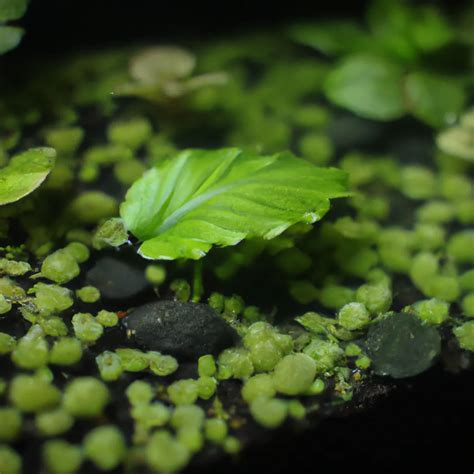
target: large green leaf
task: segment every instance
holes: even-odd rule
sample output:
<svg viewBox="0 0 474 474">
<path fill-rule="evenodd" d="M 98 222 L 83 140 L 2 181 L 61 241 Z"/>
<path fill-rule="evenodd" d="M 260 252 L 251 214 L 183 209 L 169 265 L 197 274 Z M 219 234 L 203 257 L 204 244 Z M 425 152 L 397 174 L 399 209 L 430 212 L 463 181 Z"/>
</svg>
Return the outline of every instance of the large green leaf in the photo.
<svg viewBox="0 0 474 474">
<path fill-rule="evenodd" d="M 396 63 L 381 57 L 369 54 L 356 54 L 348 57 L 332 70 L 327 77 L 324 88 L 327 96 L 332 102 L 342 107 L 346 108 L 363 117 L 380 120 L 390 120 L 402 117 L 405 112 L 405 102 L 403 86 L 403 77 L 404 71 L 402 67 Z"/>
<path fill-rule="evenodd" d="M 228 148 L 214 151 L 193 150 L 184 151 L 158 168 L 151 169 L 130 188 L 120 211 L 127 228 L 143 242 L 139 251 L 142 256 L 153 259 L 174 259 L 179 258 L 198 259 L 204 256 L 213 245 L 227 246 L 236 244 L 243 239 L 257 236 L 270 239 L 278 235 L 291 225 L 299 221 L 316 222 L 329 210 L 329 199 L 347 195 L 346 174 L 340 170 L 328 168 L 319 168 L 288 153 L 282 153 L 269 156 L 258 156 L 246 153 L 236 148 Z"/>
<path fill-rule="evenodd" d="M 29 1 L 30 0 L 0 0 L 0 22 L 4 22 L 12 20 L 16 20 L 20 18 L 25 14 Z"/>
<path fill-rule="evenodd" d="M 28 195 L 41 185 L 52 169 L 54 165 L 56 153 L 54 149 L 50 148 L 34 148 L 12 158 L 7 166 L 0 170 L 0 205 L 15 202 Z"/>
</svg>

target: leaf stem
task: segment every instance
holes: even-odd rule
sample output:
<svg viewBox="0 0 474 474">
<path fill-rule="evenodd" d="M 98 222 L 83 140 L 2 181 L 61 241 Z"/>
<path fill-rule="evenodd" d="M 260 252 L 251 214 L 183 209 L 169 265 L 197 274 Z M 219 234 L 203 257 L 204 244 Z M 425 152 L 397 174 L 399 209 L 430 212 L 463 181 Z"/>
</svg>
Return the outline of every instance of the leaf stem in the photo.
<svg viewBox="0 0 474 474">
<path fill-rule="evenodd" d="M 203 260 L 201 259 L 194 262 L 193 275 L 193 287 L 192 302 L 196 303 L 200 301 L 204 291 L 203 282 Z"/>
</svg>

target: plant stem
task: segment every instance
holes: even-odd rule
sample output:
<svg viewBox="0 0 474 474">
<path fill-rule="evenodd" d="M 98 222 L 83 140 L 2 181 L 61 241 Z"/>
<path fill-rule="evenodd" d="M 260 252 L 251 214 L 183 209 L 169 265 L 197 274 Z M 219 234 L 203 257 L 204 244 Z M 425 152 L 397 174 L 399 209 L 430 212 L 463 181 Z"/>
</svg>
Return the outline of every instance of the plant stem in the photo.
<svg viewBox="0 0 474 474">
<path fill-rule="evenodd" d="M 201 298 L 204 291 L 203 282 L 203 260 L 198 260 L 194 263 L 193 276 L 193 287 L 192 302 L 196 303 L 200 301 Z"/>
</svg>

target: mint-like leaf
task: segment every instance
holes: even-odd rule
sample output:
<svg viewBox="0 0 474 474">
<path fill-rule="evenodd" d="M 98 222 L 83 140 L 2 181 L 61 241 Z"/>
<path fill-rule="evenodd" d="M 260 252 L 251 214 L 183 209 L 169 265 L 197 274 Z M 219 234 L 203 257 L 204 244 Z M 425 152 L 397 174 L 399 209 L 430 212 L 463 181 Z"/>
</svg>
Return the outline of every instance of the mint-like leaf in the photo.
<svg viewBox="0 0 474 474">
<path fill-rule="evenodd" d="M 213 245 L 225 246 L 234 245 L 248 237 L 260 237 L 271 239 L 298 221 L 316 222 L 329 210 L 329 199 L 347 196 L 346 173 L 332 168 L 319 168 L 288 153 L 281 153 L 270 156 L 259 156 L 247 153 L 235 148 L 227 148 L 213 151 L 197 150 L 184 151 L 160 167 L 151 169 L 130 187 L 120 211 L 127 228 L 143 242 L 139 250 L 141 256 L 152 259 L 174 259 L 178 258 L 199 259 L 205 255 Z"/>
</svg>

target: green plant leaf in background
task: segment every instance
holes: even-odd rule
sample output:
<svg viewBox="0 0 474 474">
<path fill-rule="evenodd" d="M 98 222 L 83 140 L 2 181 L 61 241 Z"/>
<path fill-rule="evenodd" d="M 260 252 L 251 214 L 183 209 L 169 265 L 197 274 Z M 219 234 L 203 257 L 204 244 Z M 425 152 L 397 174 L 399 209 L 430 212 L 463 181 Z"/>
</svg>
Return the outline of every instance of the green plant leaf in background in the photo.
<svg viewBox="0 0 474 474">
<path fill-rule="evenodd" d="M 0 25 L 0 54 L 3 54 L 17 47 L 23 37 L 24 31 L 22 28 L 8 26 L 4 26 Z"/>
<path fill-rule="evenodd" d="M 466 101 L 466 95 L 462 86 L 456 79 L 423 72 L 415 72 L 410 74 L 406 77 L 405 84 L 406 95 L 408 103 L 408 108 L 415 117 L 431 125 L 436 128 L 451 123 L 456 119 L 463 109 Z"/>
<path fill-rule="evenodd" d="M 390 120 L 399 118 L 405 114 L 405 109 L 403 85 L 403 78 L 404 70 L 400 65 L 383 57 L 367 54 L 357 54 L 346 58 L 328 74 L 324 87 L 325 93 L 329 100 L 338 105 L 348 109 L 365 118 L 380 120 Z"/>
<path fill-rule="evenodd" d="M 3 22 L 20 19 L 25 13 L 28 6 L 29 0 L 0 0 L 0 22 Z"/>
<path fill-rule="evenodd" d="M 200 259 L 215 245 L 225 246 L 234 245 L 248 237 L 261 237 L 270 239 L 280 234 L 291 225 L 301 221 L 316 222 L 329 210 L 329 199 L 347 196 L 346 174 L 340 170 L 328 168 L 319 168 L 288 153 L 283 153 L 267 156 L 248 154 L 236 148 L 227 148 L 213 151 L 199 150 L 184 151 L 160 167 L 151 169 L 130 187 L 120 211 L 127 229 L 143 242 L 139 250 L 143 257 L 153 259 Z"/>
<path fill-rule="evenodd" d="M 5 53 L 17 47 L 23 37 L 24 31 L 22 28 L 4 25 L 2 23 L 12 20 L 16 20 L 22 17 L 25 13 L 28 6 L 29 0 L 0 0 L 0 55 Z"/>
<path fill-rule="evenodd" d="M 367 23 L 374 36 L 373 40 L 378 43 L 391 54 L 403 60 L 410 62 L 415 60 L 421 52 L 431 52 L 449 43 L 455 37 L 451 26 L 434 6 L 417 6 L 403 0 L 373 0 L 367 12 Z"/>
<path fill-rule="evenodd" d="M 0 169 L 0 205 L 3 205 L 15 202 L 28 195 L 40 186 L 46 178 L 52 169 L 54 165 L 56 153 L 54 149 L 45 147 L 43 148 L 33 148 L 13 157 L 5 168 Z"/>
<path fill-rule="evenodd" d="M 336 20 L 316 23 L 304 23 L 292 25 L 289 30 L 290 38 L 301 44 L 314 48 L 327 55 L 337 55 L 351 53 L 357 51 L 371 49 L 373 43 L 367 32 L 364 31 L 361 26 L 354 22 L 349 20 Z"/>
</svg>

